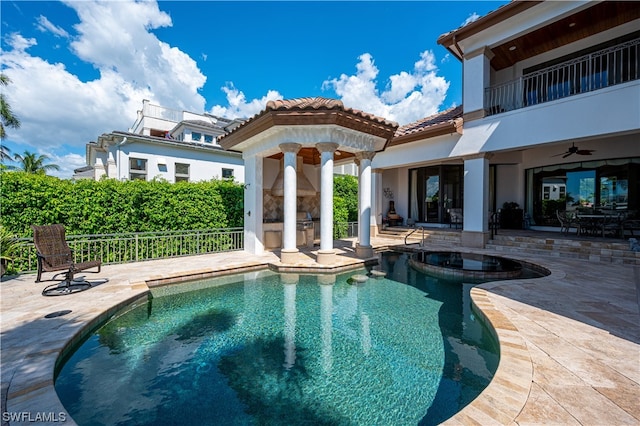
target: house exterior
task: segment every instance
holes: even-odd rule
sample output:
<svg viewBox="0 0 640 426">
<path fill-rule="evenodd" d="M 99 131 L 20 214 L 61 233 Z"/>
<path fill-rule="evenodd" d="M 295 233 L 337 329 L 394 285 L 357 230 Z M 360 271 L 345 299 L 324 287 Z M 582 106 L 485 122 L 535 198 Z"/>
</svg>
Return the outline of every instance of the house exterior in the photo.
<svg viewBox="0 0 640 426">
<path fill-rule="evenodd" d="M 459 208 L 463 213 L 462 244 L 481 248 L 488 241 L 490 214 L 504 207 L 520 207 L 502 212 L 505 218 L 512 213 L 521 216 L 507 226 L 530 226 L 534 229 L 560 229 L 554 211 L 600 208 L 615 211 L 640 211 L 640 73 L 639 69 L 640 7 L 634 2 L 514 1 L 471 23 L 441 36 L 437 41 L 463 63 L 463 108 L 450 110 L 399 128 L 386 150 L 376 154 L 371 166 L 381 174 L 380 185 L 395 194 L 395 210 L 410 222 L 430 226 L 448 226 L 450 209 Z"/>
<path fill-rule="evenodd" d="M 95 142 L 90 142 L 86 147 L 86 158 L 88 166 L 92 171 L 92 177 L 97 180 L 104 176 L 121 180 L 161 178 L 171 182 L 208 180 L 214 178 L 228 178 L 244 183 L 244 165 L 240 153 L 222 149 L 217 141 L 218 137 L 240 124 L 241 120 L 231 120 L 207 114 L 197 114 L 185 111 L 175 110 L 152 104 L 145 99 L 134 124 L 127 132 L 115 131 L 101 135 Z M 90 172 L 83 170 L 84 175 Z"/>
<path fill-rule="evenodd" d="M 404 224 L 443 227 L 462 222 L 461 244 L 470 247 L 484 247 L 490 237 L 489 224 L 499 210 L 502 227 L 560 230 L 556 212 L 601 209 L 635 215 L 640 208 L 640 76 L 638 59 L 640 40 L 640 10 L 635 2 L 514 1 L 471 23 L 441 36 L 437 41 L 463 63 L 463 105 L 402 126 L 348 107 L 339 101 L 321 98 L 305 98 L 267 103 L 266 109 L 220 138 L 223 148 L 241 151 L 251 171 L 245 193 L 245 250 L 258 253 L 271 245 L 282 248 L 282 261 L 296 259 L 296 221 L 301 209 L 320 221 L 322 239 L 317 262 L 332 263 L 331 223 L 327 216 L 332 205 L 327 168 L 350 162 L 358 164 L 359 192 L 359 220 L 357 253 L 363 257 L 371 253 L 369 241 L 392 209 Z M 308 202 L 296 189 L 300 169 L 317 192 Z M 276 183 L 283 184 L 284 190 L 275 190 Z M 269 238 L 279 231 L 280 238 Z"/>
</svg>

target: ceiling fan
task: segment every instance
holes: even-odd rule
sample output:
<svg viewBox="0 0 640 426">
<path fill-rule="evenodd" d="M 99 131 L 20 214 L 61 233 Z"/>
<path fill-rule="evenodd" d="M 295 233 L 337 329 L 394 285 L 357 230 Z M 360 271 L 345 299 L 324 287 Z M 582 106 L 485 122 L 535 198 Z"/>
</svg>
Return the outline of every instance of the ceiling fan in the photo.
<svg viewBox="0 0 640 426">
<path fill-rule="evenodd" d="M 576 144 L 572 142 L 572 146 L 568 148 L 568 150 L 562 153 L 554 155 L 553 157 L 562 155 L 562 158 L 566 158 L 571 155 L 573 154 L 582 155 L 592 155 L 592 153 L 596 150 L 580 149 L 574 145 Z"/>
</svg>

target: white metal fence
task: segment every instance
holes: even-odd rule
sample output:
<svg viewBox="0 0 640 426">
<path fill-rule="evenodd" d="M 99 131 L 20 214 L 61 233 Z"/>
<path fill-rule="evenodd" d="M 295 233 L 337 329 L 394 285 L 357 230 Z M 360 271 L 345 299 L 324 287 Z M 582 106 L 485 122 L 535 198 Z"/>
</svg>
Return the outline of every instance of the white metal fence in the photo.
<svg viewBox="0 0 640 426">
<path fill-rule="evenodd" d="M 350 238 L 358 236 L 358 222 L 335 222 L 334 225 L 334 238 L 338 239 L 345 238 Z M 321 236 L 321 231 L 320 222 L 316 222 L 314 228 L 314 239 L 319 240 Z"/>
<path fill-rule="evenodd" d="M 79 262 L 96 259 L 102 260 L 103 264 L 115 264 L 202 254 L 244 250 L 244 233 L 243 228 L 226 228 L 224 229 L 176 231 L 160 232 L 145 232 L 114 234 L 70 235 L 66 236 L 67 241 L 74 254 L 74 261 Z M 32 239 L 21 239 L 21 250 L 11 267 L 17 273 L 32 272 L 37 269 L 37 262 L 36 251 Z"/>
<path fill-rule="evenodd" d="M 492 115 L 591 91 L 618 84 L 639 79 L 640 75 L 638 55 L 640 48 L 640 39 L 635 39 L 621 44 L 551 66 L 525 75 L 517 79 L 485 89 L 484 105 L 488 115 Z"/>
<path fill-rule="evenodd" d="M 224 229 L 126 233 L 114 234 L 65 235 L 72 252 L 76 263 L 90 260 L 99 259 L 105 264 L 116 264 L 202 254 L 244 250 L 244 231 L 242 227 Z M 24 238 L 19 240 L 21 245 L 15 260 L 9 264 L 10 270 L 15 273 L 27 273 L 37 271 L 37 260 L 36 251 L 32 238 Z M 348 238 L 358 236 L 358 222 L 334 223 L 335 238 Z M 315 226 L 316 239 L 320 238 L 320 226 Z"/>
</svg>

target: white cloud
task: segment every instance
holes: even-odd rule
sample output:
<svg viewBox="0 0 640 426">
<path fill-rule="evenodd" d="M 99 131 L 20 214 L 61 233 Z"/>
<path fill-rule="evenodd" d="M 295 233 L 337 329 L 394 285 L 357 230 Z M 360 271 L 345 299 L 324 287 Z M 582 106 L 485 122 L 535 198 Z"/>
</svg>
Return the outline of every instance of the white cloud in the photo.
<svg viewBox="0 0 640 426">
<path fill-rule="evenodd" d="M 479 19 L 480 17 L 481 16 L 476 13 L 474 12 L 475 13 L 470 14 L 468 18 L 463 22 L 461 26 L 464 26 Z"/>
<path fill-rule="evenodd" d="M 21 35 L 17 33 L 12 33 L 7 37 L 7 42 L 15 51 L 22 52 L 32 46 L 37 45 L 37 42 L 35 38 L 25 38 Z"/>
<path fill-rule="evenodd" d="M 342 74 L 339 78 L 328 80 L 323 83 L 323 90 L 333 89 L 346 106 L 365 111 L 404 124 L 414 121 L 437 112 L 445 97 L 450 84 L 441 76 L 436 75 L 438 70 L 434 54 L 427 50 L 422 53 L 419 60 L 415 63 L 413 71 L 409 72 L 403 71 L 390 77 L 385 91 L 380 93 L 377 88 L 377 77 L 379 72 L 370 54 L 366 53 L 360 56 L 355 75 Z"/>
<path fill-rule="evenodd" d="M 55 164 L 60 167 L 60 171 L 48 171 L 47 174 L 63 178 L 68 178 L 73 175 L 75 169 L 86 166 L 85 157 L 78 154 L 72 153 L 61 155 L 44 152 L 51 160 L 46 164 Z"/>
<path fill-rule="evenodd" d="M 47 17 L 40 15 L 37 20 L 36 28 L 43 32 L 50 32 L 55 35 L 59 37 L 68 38 L 70 34 L 62 28 L 55 25 L 49 21 Z"/>
<path fill-rule="evenodd" d="M 229 105 L 228 107 L 217 105 L 211 108 L 210 113 L 217 116 L 231 118 L 249 118 L 258 113 L 265 108 L 266 104 L 269 100 L 274 100 L 283 99 L 283 96 L 277 91 L 273 90 L 269 90 L 266 95 L 259 99 L 254 99 L 250 101 L 246 100 L 245 94 L 241 91 L 234 87 L 233 82 L 226 85 L 220 89 L 225 92 L 227 101 Z"/>
<path fill-rule="evenodd" d="M 7 44 L 12 48 L 2 52 L 3 72 L 13 81 L 4 90 L 14 113 L 21 121 L 21 129 L 12 129 L 9 135 L 10 143 L 19 145 L 14 151 L 45 147 L 56 152 L 64 146 L 84 152 L 85 144 L 97 138 L 101 133 L 116 130 L 127 130 L 135 120 L 135 111 L 141 108 L 143 98 L 170 107 L 194 111 L 204 110 L 205 99 L 198 93 L 207 79 L 198 68 L 195 61 L 179 49 L 160 41 L 150 30 L 171 24 L 170 16 L 159 10 L 157 3 L 121 1 L 114 2 L 70 1 L 65 3 L 77 12 L 80 21 L 73 29 L 57 27 L 42 15 L 36 20 L 41 29 L 60 35 L 71 33 L 71 51 L 98 70 L 99 77 L 90 81 L 83 81 L 69 71 L 63 63 L 53 63 L 29 53 L 29 48 L 37 44 L 36 38 L 26 38 L 19 34 L 9 35 Z M 72 160 L 73 168 L 79 165 Z"/>
</svg>

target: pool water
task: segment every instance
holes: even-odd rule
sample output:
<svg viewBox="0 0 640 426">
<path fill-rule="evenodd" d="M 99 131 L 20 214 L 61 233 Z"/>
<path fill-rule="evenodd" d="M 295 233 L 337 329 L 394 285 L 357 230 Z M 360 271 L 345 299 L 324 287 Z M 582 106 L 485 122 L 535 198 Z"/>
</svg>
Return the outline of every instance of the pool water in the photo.
<svg viewBox="0 0 640 426">
<path fill-rule="evenodd" d="M 470 284 L 433 278 L 409 267 L 408 254 L 382 253 L 379 266 L 388 276 L 355 283 L 349 277 L 368 273 L 363 270 L 332 276 L 313 276 L 256 272 L 152 289 L 152 298 L 112 319 L 90 335 L 62 365 L 54 385 L 63 404 L 78 425 L 243 425 L 256 424 L 371 425 L 436 424 L 450 417 L 475 398 L 488 384 L 498 364 L 498 348 L 486 326 L 474 318 L 469 297 Z"/>
</svg>

